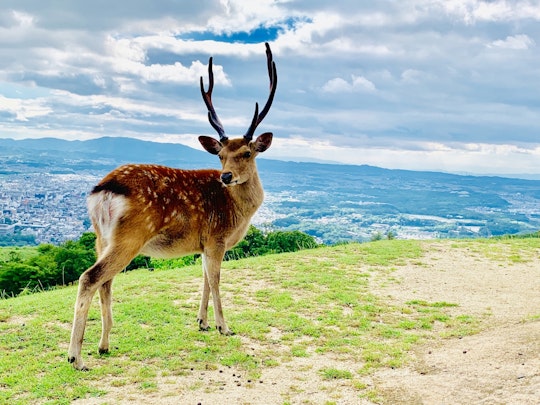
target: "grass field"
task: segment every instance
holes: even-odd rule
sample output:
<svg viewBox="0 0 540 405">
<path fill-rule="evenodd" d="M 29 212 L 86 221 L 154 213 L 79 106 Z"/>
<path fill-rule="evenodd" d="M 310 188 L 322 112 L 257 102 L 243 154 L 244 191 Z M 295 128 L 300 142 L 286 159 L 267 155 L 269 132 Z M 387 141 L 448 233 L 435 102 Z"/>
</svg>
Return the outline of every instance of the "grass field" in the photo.
<svg viewBox="0 0 540 405">
<path fill-rule="evenodd" d="M 33 256 L 38 254 L 37 247 L 31 246 L 27 247 L 0 247 L 0 262 L 5 261 L 11 260 L 15 256 L 19 257 L 20 259 L 25 260 Z"/>
<path fill-rule="evenodd" d="M 375 399 L 378 394 L 364 383 L 364 378 L 382 368 L 398 368 L 407 362 L 411 348 L 427 339 L 470 335 L 479 331 L 481 320 L 460 311 L 456 303 L 443 301 L 429 302 L 418 300 L 399 305 L 372 291 L 373 285 L 383 286 L 395 282 L 392 271 L 408 262 L 422 267 L 423 249 L 419 241 L 387 240 L 363 244 L 349 244 L 285 254 L 246 259 L 224 263 L 221 284 L 225 315 L 229 325 L 236 335 L 231 337 L 221 336 L 214 330 L 205 333 L 198 331 L 196 320 L 202 280 L 200 266 L 155 271 L 139 270 L 117 275 L 114 284 L 114 327 L 111 334 L 111 354 L 103 356 L 96 354 L 101 325 L 97 296 L 91 308 L 83 346 L 83 355 L 90 372 L 75 371 L 66 361 L 76 288 L 70 287 L 0 301 L 0 403 L 20 404 L 35 403 L 67 404 L 78 398 L 98 398 L 108 393 L 108 387 L 137 386 L 141 393 L 156 391 L 159 378 L 187 375 L 194 370 L 217 370 L 227 366 L 241 370 L 251 379 L 259 378 L 262 372 L 295 359 L 327 354 L 354 367 L 325 364 L 313 366 L 322 380 L 338 380 L 352 389 L 359 398 Z M 483 254 L 495 257 L 512 252 L 512 260 L 522 260 L 530 242 L 538 249 L 538 240 L 510 240 L 503 243 L 506 248 L 500 251 L 488 242 L 461 241 L 451 242 L 462 247 L 466 244 Z"/>
</svg>

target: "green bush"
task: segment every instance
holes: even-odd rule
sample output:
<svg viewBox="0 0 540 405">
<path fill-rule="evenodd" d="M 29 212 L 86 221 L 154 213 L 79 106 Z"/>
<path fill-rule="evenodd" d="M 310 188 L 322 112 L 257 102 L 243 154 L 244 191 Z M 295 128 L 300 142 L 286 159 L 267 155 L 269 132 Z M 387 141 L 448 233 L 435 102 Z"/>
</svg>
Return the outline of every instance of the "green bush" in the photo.
<svg viewBox="0 0 540 405">
<path fill-rule="evenodd" d="M 268 252 L 276 253 L 293 252 L 305 249 L 311 249 L 317 247 L 318 245 L 315 239 L 310 235 L 297 231 L 276 231 L 268 234 L 266 238 L 266 244 Z"/>
<path fill-rule="evenodd" d="M 12 296 L 17 295 L 25 289 L 33 289 L 37 286 L 39 286 L 40 281 L 38 277 L 39 269 L 33 266 L 27 264 L 16 262 L 9 262 L 0 264 L 0 289 L 3 293 L 3 295 Z"/>
</svg>

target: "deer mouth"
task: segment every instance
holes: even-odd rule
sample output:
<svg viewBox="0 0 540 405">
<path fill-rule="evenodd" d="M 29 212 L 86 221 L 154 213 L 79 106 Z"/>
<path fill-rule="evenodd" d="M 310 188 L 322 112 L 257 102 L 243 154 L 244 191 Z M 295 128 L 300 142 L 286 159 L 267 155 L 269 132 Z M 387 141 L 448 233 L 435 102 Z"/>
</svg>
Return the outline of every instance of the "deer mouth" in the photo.
<svg viewBox="0 0 540 405">
<path fill-rule="evenodd" d="M 236 185 L 241 183 L 240 178 L 235 178 L 232 172 L 225 172 L 221 174 L 220 179 L 220 180 L 225 187 L 228 187 Z"/>
<path fill-rule="evenodd" d="M 232 187 L 238 185 L 239 183 L 240 185 L 239 180 L 235 180 L 231 181 L 227 183 L 226 183 L 222 181 L 223 188 L 224 187 Z"/>
</svg>

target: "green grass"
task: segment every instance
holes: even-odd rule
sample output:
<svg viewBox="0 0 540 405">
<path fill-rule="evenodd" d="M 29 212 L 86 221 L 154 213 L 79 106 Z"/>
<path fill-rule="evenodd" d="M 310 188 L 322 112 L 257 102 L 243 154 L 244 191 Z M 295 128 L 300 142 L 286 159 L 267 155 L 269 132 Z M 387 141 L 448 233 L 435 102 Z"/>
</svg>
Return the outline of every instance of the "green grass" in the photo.
<svg viewBox="0 0 540 405">
<path fill-rule="evenodd" d="M 237 336 L 221 336 L 214 330 L 206 333 L 198 331 L 196 320 L 202 280 L 200 265 L 151 272 L 140 270 L 117 275 L 113 286 L 115 325 L 111 334 L 111 354 L 103 356 L 97 354 L 101 325 L 97 296 L 90 310 L 83 348 L 83 356 L 91 371 L 77 372 L 66 362 L 76 287 L 69 287 L 0 301 L 0 403 L 20 404 L 35 403 L 67 404 L 78 398 L 104 396 L 108 387 L 137 386 L 143 393 L 158 390 L 158 377 L 187 375 L 192 370 L 214 370 L 229 366 L 239 368 L 252 378 L 258 378 L 264 369 L 312 356 L 325 355 L 357 365 L 354 370 L 321 366 L 317 369 L 324 380 L 338 379 L 358 391 L 360 397 L 375 396 L 362 381 L 363 377 L 385 367 L 400 367 L 408 361 L 408 354 L 413 346 L 426 339 L 466 335 L 479 331 L 479 320 L 460 312 L 455 303 L 414 300 L 402 305 L 374 293 L 371 286 L 393 283 L 392 270 L 409 262 L 420 263 L 423 255 L 420 241 L 385 240 L 364 244 L 349 244 L 285 254 L 252 258 L 224 263 L 221 286 L 226 320 Z M 497 251 L 513 252 L 526 259 L 539 252 L 537 243 L 535 253 L 527 252 L 526 240 L 497 241 L 485 249 L 486 242 L 446 242 L 469 247 L 491 256 Z M 108 382 L 103 388 L 97 388 L 104 379 Z M 255 352 L 250 343 L 256 343 L 258 348 Z M 209 319 L 214 319 L 210 308 Z"/>
<path fill-rule="evenodd" d="M 353 375 L 353 373 L 347 370 L 343 370 L 332 368 L 326 368 L 320 371 L 324 379 L 332 380 L 333 379 L 352 379 Z"/>
<path fill-rule="evenodd" d="M 465 240 L 457 240 L 453 241 L 455 248 L 461 248 L 466 247 L 475 253 L 490 260 L 502 262 L 500 264 L 524 263 L 540 257 L 539 244 L 539 237 L 532 237 L 514 238 L 506 238 L 480 239 L 476 240 L 472 243 Z"/>
<path fill-rule="evenodd" d="M 38 254 L 37 247 L 33 246 L 29 246 L 27 247 L 0 247 L 0 262 L 13 260 L 14 256 L 24 261 L 29 258 Z"/>
</svg>

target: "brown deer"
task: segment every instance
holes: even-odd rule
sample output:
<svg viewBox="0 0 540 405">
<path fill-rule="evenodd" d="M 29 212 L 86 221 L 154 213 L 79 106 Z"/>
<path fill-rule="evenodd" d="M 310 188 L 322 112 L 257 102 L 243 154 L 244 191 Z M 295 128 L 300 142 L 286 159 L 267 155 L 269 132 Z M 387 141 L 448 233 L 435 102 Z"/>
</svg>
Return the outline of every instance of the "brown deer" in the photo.
<svg viewBox="0 0 540 405">
<path fill-rule="evenodd" d="M 219 157 L 223 170 L 183 170 L 155 165 L 128 164 L 113 170 L 95 186 L 88 198 L 88 209 L 96 235 L 97 262 L 80 276 L 68 357 L 76 369 L 87 370 L 80 354 L 89 308 L 95 292 L 99 290 L 102 321 L 102 333 L 98 348 L 100 355 L 109 352 L 109 334 L 112 327 L 111 288 L 113 278 L 126 267 L 139 252 L 153 257 L 168 258 L 201 252 L 204 281 L 198 316 L 199 330 L 206 331 L 210 329 L 207 317 L 209 295 L 212 294 L 216 326 L 221 334 L 233 335 L 226 323 L 223 314 L 219 288 L 221 264 L 225 253 L 243 238 L 254 214 L 263 201 L 264 192 L 256 168 L 255 157 L 269 148 L 272 141 L 272 133 L 263 133 L 253 140 L 254 131 L 268 113 L 276 91 L 277 74 L 270 47 L 266 42 L 266 50 L 270 89 L 268 100 L 260 113 L 257 102 L 251 124 L 243 138 L 228 139 L 213 106 L 211 97 L 214 83 L 211 57 L 208 64 L 209 86 L 206 92 L 201 76 L 200 85 L 203 99 L 208 109 L 209 122 L 219 135 L 219 140 L 202 135 L 199 140 L 206 151 Z"/>
</svg>

